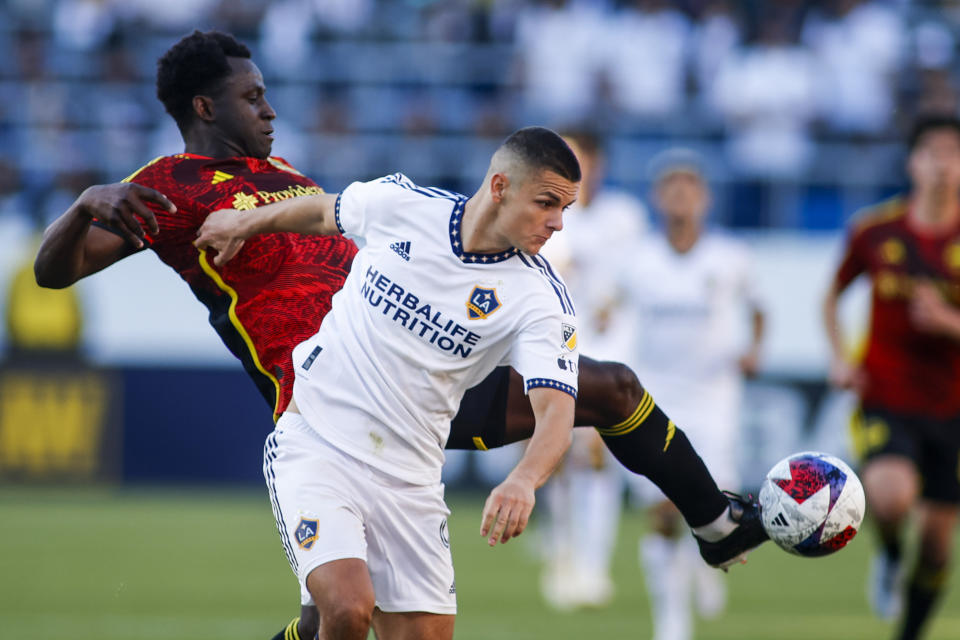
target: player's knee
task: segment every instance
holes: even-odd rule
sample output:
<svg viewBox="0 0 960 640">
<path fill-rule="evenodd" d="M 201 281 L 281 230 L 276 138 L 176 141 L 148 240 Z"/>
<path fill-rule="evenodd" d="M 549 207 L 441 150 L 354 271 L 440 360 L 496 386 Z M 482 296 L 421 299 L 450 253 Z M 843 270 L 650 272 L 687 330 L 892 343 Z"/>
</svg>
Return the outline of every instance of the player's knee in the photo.
<svg viewBox="0 0 960 640">
<path fill-rule="evenodd" d="M 348 596 L 340 598 L 324 607 L 320 615 L 325 634 L 335 638 L 366 639 L 370 629 L 375 604 L 366 598 L 352 598 Z"/>
<path fill-rule="evenodd" d="M 651 507 L 648 513 L 650 530 L 663 537 L 672 539 L 677 538 L 684 532 L 684 522 L 681 514 L 677 508 L 669 501 L 661 501 Z"/>
<path fill-rule="evenodd" d="M 890 456 L 886 456 L 871 461 L 865 466 L 861 475 L 869 508 L 875 519 L 882 523 L 896 523 L 907 517 L 917 499 L 919 491 L 919 482 L 916 471 L 908 460 Z"/>
<path fill-rule="evenodd" d="M 621 421 L 631 415 L 636 409 L 642 398 L 644 390 L 633 370 L 624 364 L 618 363 L 609 363 L 610 373 L 612 379 L 610 405 L 613 409 L 612 420 Z"/>
</svg>

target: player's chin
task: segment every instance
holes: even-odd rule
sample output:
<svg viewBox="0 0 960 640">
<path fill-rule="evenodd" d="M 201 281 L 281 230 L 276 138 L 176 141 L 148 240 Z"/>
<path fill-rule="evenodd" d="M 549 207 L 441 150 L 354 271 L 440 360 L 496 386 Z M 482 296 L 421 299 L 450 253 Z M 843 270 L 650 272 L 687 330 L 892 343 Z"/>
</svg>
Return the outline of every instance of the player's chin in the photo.
<svg viewBox="0 0 960 640">
<path fill-rule="evenodd" d="M 527 243 L 527 246 L 523 248 L 523 251 L 529 255 L 537 255 L 542 249 L 547 242 L 547 238 L 538 237 Z"/>
<path fill-rule="evenodd" d="M 270 156 L 272 149 L 273 140 L 264 136 L 263 139 L 257 141 L 257 142 L 253 147 L 253 156 L 264 160 Z"/>
</svg>

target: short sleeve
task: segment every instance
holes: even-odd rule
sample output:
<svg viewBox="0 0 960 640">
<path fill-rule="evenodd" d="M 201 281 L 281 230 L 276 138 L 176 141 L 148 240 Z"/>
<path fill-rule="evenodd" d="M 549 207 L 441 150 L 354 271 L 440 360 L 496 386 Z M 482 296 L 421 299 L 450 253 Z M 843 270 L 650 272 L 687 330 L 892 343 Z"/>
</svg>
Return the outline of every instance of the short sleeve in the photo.
<svg viewBox="0 0 960 640">
<path fill-rule="evenodd" d="M 173 161 L 169 158 L 162 158 L 151 163 L 124 181 L 138 184 L 158 191 L 166 196 L 177 208 L 174 214 L 151 202 L 143 202 L 154 214 L 160 232 L 155 238 L 150 232 L 145 233 L 144 240 L 147 246 L 154 246 L 157 242 L 164 243 L 180 244 L 193 241 L 197 231 L 203 223 L 210 209 L 201 205 L 188 194 L 188 190 L 174 180 L 171 169 Z"/>
<path fill-rule="evenodd" d="M 844 244 L 843 255 L 834 278 L 834 284 L 838 291 L 846 288 L 855 278 L 866 270 L 868 266 L 864 255 L 863 246 L 864 242 L 862 230 L 854 228 L 848 234 Z"/>
<path fill-rule="evenodd" d="M 365 238 L 373 225 L 385 220 L 393 209 L 392 204 L 396 200 L 397 191 L 396 176 L 388 176 L 367 182 L 354 182 L 344 189 L 337 197 L 335 208 L 336 223 L 339 231 L 344 235 L 357 238 Z"/>
<path fill-rule="evenodd" d="M 523 377 L 525 392 L 538 387 L 554 388 L 565 392 L 576 398 L 579 362 L 578 341 L 576 318 L 572 315 L 560 313 L 559 308 L 556 314 L 543 314 L 537 319 L 529 323 L 518 332 L 511 349 L 508 363 Z"/>
</svg>

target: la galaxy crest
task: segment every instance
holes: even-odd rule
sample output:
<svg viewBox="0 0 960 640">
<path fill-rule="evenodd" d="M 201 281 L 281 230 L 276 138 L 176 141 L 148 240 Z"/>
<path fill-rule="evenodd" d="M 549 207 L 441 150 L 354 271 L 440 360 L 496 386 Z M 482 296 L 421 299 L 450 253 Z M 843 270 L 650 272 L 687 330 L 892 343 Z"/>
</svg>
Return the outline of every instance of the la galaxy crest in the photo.
<svg viewBox="0 0 960 640">
<path fill-rule="evenodd" d="M 470 294 L 466 303 L 468 319 L 485 319 L 498 310 L 502 305 L 497 296 L 495 287 L 483 287 L 476 285 Z"/>
<path fill-rule="evenodd" d="M 318 531 L 319 525 L 318 520 L 301 517 L 300 521 L 295 531 L 294 536 L 299 546 L 305 550 L 309 550 L 318 538 Z"/>
</svg>

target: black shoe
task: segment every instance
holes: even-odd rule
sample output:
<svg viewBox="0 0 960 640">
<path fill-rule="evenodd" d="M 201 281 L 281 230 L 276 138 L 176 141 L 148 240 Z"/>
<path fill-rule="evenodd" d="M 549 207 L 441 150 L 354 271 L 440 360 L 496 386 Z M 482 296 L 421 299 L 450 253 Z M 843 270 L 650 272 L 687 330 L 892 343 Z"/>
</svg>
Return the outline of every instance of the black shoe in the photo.
<svg viewBox="0 0 960 640">
<path fill-rule="evenodd" d="M 730 517 L 740 525 L 725 538 L 715 542 L 708 542 L 695 535 L 701 555 L 708 565 L 725 570 L 734 564 L 743 563 L 748 552 L 770 538 L 762 526 L 759 505 L 752 500 L 752 495 L 745 498 L 729 492 L 724 492 L 730 501 Z"/>
</svg>

